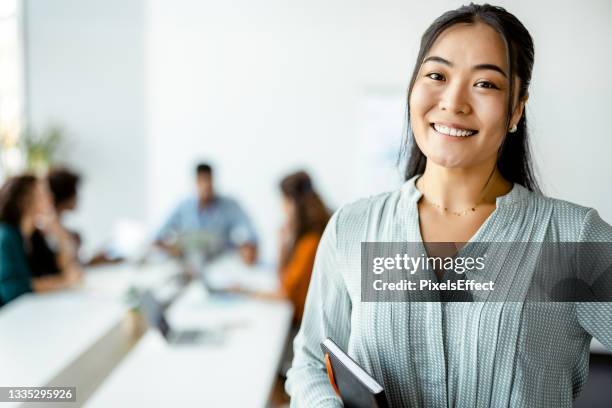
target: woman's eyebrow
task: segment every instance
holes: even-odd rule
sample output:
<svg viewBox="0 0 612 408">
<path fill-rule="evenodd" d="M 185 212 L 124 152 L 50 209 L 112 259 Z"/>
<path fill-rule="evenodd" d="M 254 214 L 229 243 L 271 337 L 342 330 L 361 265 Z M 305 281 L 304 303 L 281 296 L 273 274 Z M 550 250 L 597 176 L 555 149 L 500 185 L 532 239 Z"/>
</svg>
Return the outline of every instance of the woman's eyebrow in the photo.
<svg viewBox="0 0 612 408">
<path fill-rule="evenodd" d="M 498 66 L 494 64 L 478 64 L 473 67 L 472 70 L 492 70 L 498 72 L 507 78 L 507 74 Z M 423 64 L 427 62 L 437 62 L 451 67 L 455 64 L 441 57 L 437 56 L 431 56 L 424 59 Z"/>
<path fill-rule="evenodd" d="M 473 67 L 473 70 L 491 70 L 496 71 L 503 75 L 503 76 L 507 78 L 507 76 L 505 72 L 498 66 L 494 64 L 478 64 Z"/>
</svg>

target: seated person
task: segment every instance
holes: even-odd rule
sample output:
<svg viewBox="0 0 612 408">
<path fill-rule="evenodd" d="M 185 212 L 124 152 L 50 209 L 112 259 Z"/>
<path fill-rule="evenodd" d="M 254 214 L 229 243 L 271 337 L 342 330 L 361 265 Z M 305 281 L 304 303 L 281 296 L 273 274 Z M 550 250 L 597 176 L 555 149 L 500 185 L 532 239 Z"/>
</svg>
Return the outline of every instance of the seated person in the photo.
<svg viewBox="0 0 612 408">
<path fill-rule="evenodd" d="M 274 400 L 280 402 L 287 402 L 287 397 L 282 390 L 284 379 L 293 359 L 293 340 L 299 329 L 304 308 L 317 248 L 326 225 L 330 217 L 330 213 L 314 189 L 310 178 L 307 173 L 300 171 L 284 177 L 280 184 L 283 202 L 283 207 L 286 219 L 279 235 L 280 246 L 279 251 L 279 275 L 280 285 L 279 290 L 273 293 L 249 292 L 256 297 L 267 299 L 287 299 L 292 303 L 294 310 L 292 329 L 287 339 L 279 372 L 280 376 L 275 386 Z M 236 291 L 244 293 L 250 293 L 238 287 Z"/>
<path fill-rule="evenodd" d="M 45 228 L 57 228 L 51 225 L 57 221 L 52 210 L 47 185 L 31 175 L 25 175 L 10 178 L 6 181 L 0 190 L 0 306 L 6 304 L 24 293 L 33 292 L 42 292 L 61 289 L 69 287 L 76 283 L 81 277 L 80 265 L 75 261 L 74 250 L 67 245 L 60 244 L 59 268 L 62 272 L 57 275 L 33 277 L 27 261 L 28 255 L 31 251 L 30 239 L 38 223 Z"/>
<path fill-rule="evenodd" d="M 76 262 L 77 253 L 80 242 L 80 236 L 76 233 L 65 228 L 61 223 L 61 219 L 64 214 L 75 209 L 77 204 L 77 190 L 80 176 L 67 169 L 58 167 L 50 170 L 46 178 L 52 199 L 52 209 L 53 215 L 44 228 L 36 228 L 30 237 L 31 250 L 28 255 L 28 263 L 33 277 L 61 273 L 60 264 L 69 264 L 73 263 L 59 258 L 68 256 L 73 257 L 72 261 Z"/>
<path fill-rule="evenodd" d="M 282 294 L 290 300 L 294 307 L 294 322 L 297 326 L 301 320 L 317 248 L 321 236 L 330 217 L 330 214 L 317 193 L 313 188 L 311 180 L 307 173 L 300 171 L 284 178 L 280 185 L 283 198 L 283 206 L 286 218 L 285 223 L 280 232 L 279 271 Z"/>
<path fill-rule="evenodd" d="M 202 163 L 196 167 L 196 179 L 197 195 L 186 199 L 178 205 L 156 235 L 155 244 L 175 256 L 181 255 L 183 244 L 180 239 L 188 240 L 190 236 L 202 233 L 209 236 L 213 236 L 220 241 L 221 250 L 238 249 L 244 262 L 251 265 L 256 261 L 257 251 L 257 241 L 255 233 L 249 218 L 239 205 L 232 199 L 215 194 L 213 186 L 213 172 L 210 165 Z"/>
<path fill-rule="evenodd" d="M 319 241 L 330 217 L 330 213 L 313 187 L 311 180 L 307 173 L 300 171 L 284 177 L 280 184 L 283 202 L 283 207 L 286 219 L 279 235 L 279 272 L 280 288 L 276 293 L 253 293 L 257 296 L 267 298 L 280 298 L 287 299 L 293 304 L 294 310 L 293 322 L 295 327 L 299 326 L 303 312 L 311 274 Z"/>
</svg>

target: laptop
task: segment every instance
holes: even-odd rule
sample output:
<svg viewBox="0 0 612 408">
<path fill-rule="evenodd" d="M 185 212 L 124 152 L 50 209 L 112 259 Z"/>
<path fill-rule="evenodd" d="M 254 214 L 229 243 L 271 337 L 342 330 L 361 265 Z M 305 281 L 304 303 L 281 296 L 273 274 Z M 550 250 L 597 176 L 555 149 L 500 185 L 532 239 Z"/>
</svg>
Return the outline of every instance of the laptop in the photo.
<svg viewBox="0 0 612 408">
<path fill-rule="evenodd" d="M 169 344 L 197 344 L 207 342 L 217 342 L 222 340 L 221 333 L 217 333 L 212 331 L 192 330 L 174 330 L 169 324 L 167 320 L 162 306 L 154 297 L 150 291 L 145 291 L 140 300 L 140 308 L 146 319 L 150 327 L 155 327 L 162 335 Z"/>
<path fill-rule="evenodd" d="M 185 231 L 178 234 L 177 239 L 177 245 L 188 259 L 192 262 L 198 264 L 211 260 L 223 253 L 226 243 L 224 237 L 221 235 L 212 231 L 200 230 L 195 230 L 193 231 Z"/>
<path fill-rule="evenodd" d="M 185 256 L 179 258 L 180 273 L 177 277 L 182 285 L 186 285 L 194 280 L 198 280 L 201 284 L 205 292 L 211 295 L 233 296 L 237 294 L 229 288 L 220 286 L 213 284 L 208 276 L 208 272 L 206 269 L 207 263 L 203 262 L 196 264 Z"/>
</svg>

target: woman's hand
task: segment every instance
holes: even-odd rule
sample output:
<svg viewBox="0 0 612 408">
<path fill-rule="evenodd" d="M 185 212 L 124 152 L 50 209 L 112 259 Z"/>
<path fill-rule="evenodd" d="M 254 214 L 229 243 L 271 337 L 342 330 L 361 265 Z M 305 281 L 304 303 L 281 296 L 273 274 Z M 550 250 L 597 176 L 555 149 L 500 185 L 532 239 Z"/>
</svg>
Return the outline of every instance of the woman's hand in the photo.
<svg viewBox="0 0 612 408">
<path fill-rule="evenodd" d="M 74 265 L 67 268 L 62 274 L 67 287 L 73 286 L 82 281 L 84 275 L 82 270 L 79 265 Z"/>
<path fill-rule="evenodd" d="M 248 265 L 254 265 L 257 259 L 257 250 L 256 246 L 250 243 L 240 245 L 239 250 L 240 256 L 244 263 Z"/>
</svg>

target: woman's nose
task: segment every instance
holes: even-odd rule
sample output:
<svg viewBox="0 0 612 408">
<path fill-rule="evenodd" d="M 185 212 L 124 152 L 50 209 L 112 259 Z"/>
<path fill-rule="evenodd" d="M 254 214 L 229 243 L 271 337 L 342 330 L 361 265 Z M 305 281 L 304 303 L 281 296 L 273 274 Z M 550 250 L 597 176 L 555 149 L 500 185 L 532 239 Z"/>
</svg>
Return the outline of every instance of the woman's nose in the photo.
<svg viewBox="0 0 612 408">
<path fill-rule="evenodd" d="M 456 83 L 454 84 L 449 84 L 441 95 L 439 106 L 440 109 L 455 114 L 468 114 L 472 111 L 465 91 L 460 83 Z"/>
</svg>

